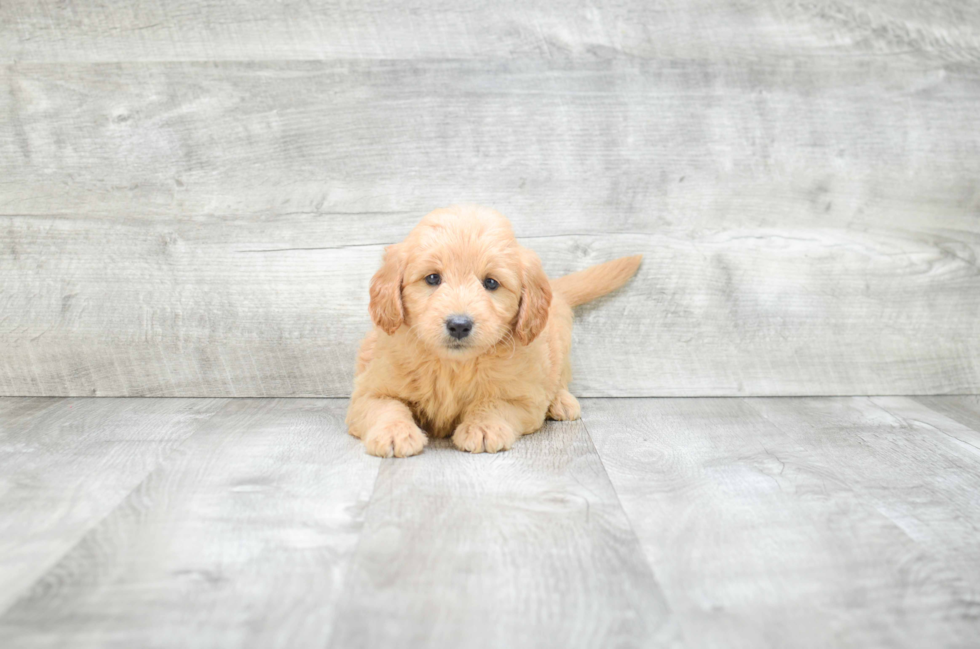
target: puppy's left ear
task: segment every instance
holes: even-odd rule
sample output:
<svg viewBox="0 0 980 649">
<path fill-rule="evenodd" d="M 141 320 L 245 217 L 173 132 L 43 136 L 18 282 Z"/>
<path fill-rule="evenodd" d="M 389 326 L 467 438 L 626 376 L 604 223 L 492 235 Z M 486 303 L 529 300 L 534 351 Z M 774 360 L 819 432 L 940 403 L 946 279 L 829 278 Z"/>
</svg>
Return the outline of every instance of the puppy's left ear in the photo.
<svg viewBox="0 0 980 649">
<path fill-rule="evenodd" d="M 522 274 L 522 291 L 519 309 L 514 329 L 516 338 L 524 345 L 530 344 L 541 332 L 547 323 L 552 294 L 549 280 L 543 269 L 539 257 L 532 251 L 523 248 L 521 252 Z"/>
<path fill-rule="evenodd" d="M 386 247 L 382 266 L 373 276 L 370 287 L 370 302 L 369 311 L 374 323 L 388 334 L 394 334 L 404 321 L 405 315 L 401 287 L 404 272 L 405 258 L 400 245 L 396 244 Z"/>
</svg>

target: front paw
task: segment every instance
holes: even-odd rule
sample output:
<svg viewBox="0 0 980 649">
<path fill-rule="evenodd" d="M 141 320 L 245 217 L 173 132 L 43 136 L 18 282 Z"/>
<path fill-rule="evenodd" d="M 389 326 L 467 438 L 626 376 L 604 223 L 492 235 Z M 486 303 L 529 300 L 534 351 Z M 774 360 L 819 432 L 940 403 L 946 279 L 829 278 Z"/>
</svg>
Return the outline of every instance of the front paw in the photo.
<svg viewBox="0 0 980 649">
<path fill-rule="evenodd" d="M 490 420 L 482 421 L 465 421 L 456 428 L 452 439 L 455 446 L 461 450 L 476 453 L 486 452 L 493 453 L 510 449 L 514 442 L 520 436 L 513 428 L 503 421 Z"/>
<path fill-rule="evenodd" d="M 369 430 L 362 440 L 368 453 L 380 457 L 407 457 L 421 453 L 428 440 L 426 436 L 414 423 L 402 420 L 397 420 L 376 425 Z"/>
<path fill-rule="evenodd" d="M 558 393 L 550 405 L 547 414 L 550 419 L 561 421 L 575 420 L 580 417 L 581 411 L 580 405 L 576 398 L 563 388 Z"/>
</svg>

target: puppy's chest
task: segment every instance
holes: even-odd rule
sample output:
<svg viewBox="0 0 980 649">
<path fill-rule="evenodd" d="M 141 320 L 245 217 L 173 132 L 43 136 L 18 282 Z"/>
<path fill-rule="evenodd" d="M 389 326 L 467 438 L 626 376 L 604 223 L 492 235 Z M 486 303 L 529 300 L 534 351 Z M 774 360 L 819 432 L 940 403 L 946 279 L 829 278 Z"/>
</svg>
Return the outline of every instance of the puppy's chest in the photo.
<svg viewBox="0 0 980 649">
<path fill-rule="evenodd" d="M 413 406 L 416 416 L 432 432 L 438 435 L 451 433 L 468 406 L 481 399 L 485 399 L 492 389 L 488 373 L 481 371 L 477 368 L 464 367 L 459 369 L 440 367 L 436 368 L 421 368 L 411 373 L 409 380 L 409 393 L 406 398 Z"/>
</svg>

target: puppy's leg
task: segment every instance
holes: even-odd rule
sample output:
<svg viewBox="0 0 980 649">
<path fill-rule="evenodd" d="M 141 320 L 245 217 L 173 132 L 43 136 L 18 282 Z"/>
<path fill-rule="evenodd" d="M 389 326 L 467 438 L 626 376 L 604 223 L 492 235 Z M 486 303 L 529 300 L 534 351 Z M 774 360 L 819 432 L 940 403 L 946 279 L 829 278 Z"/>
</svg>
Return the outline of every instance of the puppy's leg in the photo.
<svg viewBox="0 0 980 649">
<path fill-rule="evenodd" d="M 523 406 L 504 401 L 498 401 L 485 404 L 469 410 L 453 434 L 453 443 L 459 449 L 473 453 L 488 452 L 493 453 L 510 449 L 513 444 L 521 435 L 533 432 L 543 425 L 544 412 L 534 412 Z"/>
<path fill-rule="evenodd" d="M 361 438 L 369 454 L 381 457 L 405 457 L 421 453 L 428 440 L 425 434 L 415 423 L 410 410 L 406 404 L 398 400 L 385 397 L 365 396 L 354 396 L 348 411 L 347 418 L 348 432 L 355 437 Z"/>
<path fill-rule="evenodd" d="M 565 388 L 561 388 L 556 396 L 549 406 L 547 416 L 552 419 L 562 421 L 579 419 L 581 412 L 580 405 L 576 398 L 572 395 Z"/>
</svg>

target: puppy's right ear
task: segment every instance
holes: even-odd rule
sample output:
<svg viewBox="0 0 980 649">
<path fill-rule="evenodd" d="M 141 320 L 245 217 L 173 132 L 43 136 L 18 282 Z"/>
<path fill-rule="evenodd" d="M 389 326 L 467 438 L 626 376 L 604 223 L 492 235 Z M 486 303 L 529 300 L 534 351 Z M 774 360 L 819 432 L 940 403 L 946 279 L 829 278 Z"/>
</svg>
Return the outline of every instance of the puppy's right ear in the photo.
<svg viewBox="0 0 980 649">
<path fill-rule="evenodd" d="M 370 287 L 370 304 L 369 309 L 373 322 L 388 334 L 392 334 L 403 324 L 405 315 L 401 291 L 404 269 L 404 255 L 399 244 L 395 244 L 386 248 L 382 266 L 373 276 Z"/>
</svg>

